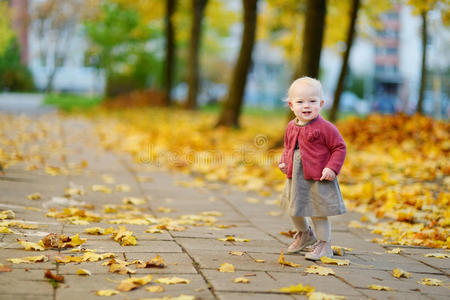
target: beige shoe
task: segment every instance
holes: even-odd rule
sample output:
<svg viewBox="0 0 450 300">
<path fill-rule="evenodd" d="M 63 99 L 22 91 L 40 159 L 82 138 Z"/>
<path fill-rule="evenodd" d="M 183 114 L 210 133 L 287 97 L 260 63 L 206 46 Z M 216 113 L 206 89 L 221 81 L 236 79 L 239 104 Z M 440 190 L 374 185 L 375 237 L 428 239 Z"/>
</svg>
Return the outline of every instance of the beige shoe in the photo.
<svg viewBox="0 0 450 300">
<path fill-rule="evenodd" d="M 294 240 L 291 245 L 287 248 L 286 252 L 289 253 L 295 253 L 302 250 L 308 246 L 312 245 L 316 242 L 316 238 L 311 228 L 308 228 L 308 230 L 304 232 L 297 232 L 294 236 Z"/>
<path fill-rule="evenodd" d="M 305 254 L 305 258 L 309 260 L 320 260 L 321 257 L 325 256 L 331 258 L 333 257 L 333 252 L 330 243 L 320 240 L 315 243 L 313 247 L 313 251 Z"/>
</svg>

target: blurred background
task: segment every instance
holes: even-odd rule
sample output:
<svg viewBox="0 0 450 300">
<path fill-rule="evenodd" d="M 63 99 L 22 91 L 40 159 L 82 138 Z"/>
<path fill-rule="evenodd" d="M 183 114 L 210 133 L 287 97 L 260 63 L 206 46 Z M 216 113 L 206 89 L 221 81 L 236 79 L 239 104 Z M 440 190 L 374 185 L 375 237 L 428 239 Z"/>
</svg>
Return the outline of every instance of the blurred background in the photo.
<svg viewBox="0 0 450 300">
<path fill-rule="evenodd" d="M 101 103 L 113 106 L 176 106 L 192 109 L 222 110 L 221 124 L 239 126 L 238 117 L 242 107 L 287 112 L 282 100 L 291 81 L 296 77 L 306 75 L 320 78 L 323 83 L 328 117 L 333 120 L 349 114 L 364 115 L 374 112 L 393 114 L 400 112 L 411 114 L 418 112 L 445 120 L 449 118 L 450 68 L 449 2 L 445 0 L 354 0 L 350 1 L 272 0 L 133 0 L 0 0 L 0 92 L 22 92 L 45 93 L 45 103 L 70 106 L 89 106 Z"/>
</svg>

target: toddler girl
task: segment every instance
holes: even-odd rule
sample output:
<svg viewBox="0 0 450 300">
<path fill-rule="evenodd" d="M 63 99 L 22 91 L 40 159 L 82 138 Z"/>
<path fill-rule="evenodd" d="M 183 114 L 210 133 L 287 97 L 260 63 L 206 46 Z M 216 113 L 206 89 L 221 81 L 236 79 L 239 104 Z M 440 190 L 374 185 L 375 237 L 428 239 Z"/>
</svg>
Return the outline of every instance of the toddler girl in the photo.
<svg viewBox="0 0 450 300">
<path fill-rule="evenodd" d="M 335 126 L 321 117 L 319 113 L 324 103 L 321 83 L 317 80 L 306 76 L 293 81 L 288 91 L 287 101 L 296 118 L 288 123 L 284 137 L 284 151 L 279 164 L 280 170 L 287 175 L 287 182 L 281 198 L 281 206 L 289 215 L 297 231 L 293 242 L 287 249 L 287 253 L 294 253 L 303 250 L 312 244 L 312 251 L 305 255 L 305 259 L 318 260 L 323 256 L 332 257 L 333 253 L 330 244 L 330 224 L 327 216 L 343 214 L 346 210 L 336 176 L 340 171 L 346 157 L 346 144 Z M 314 226 L 315 234 L 308 224 L 306 217 L 310 217 Z"/>
</svg>

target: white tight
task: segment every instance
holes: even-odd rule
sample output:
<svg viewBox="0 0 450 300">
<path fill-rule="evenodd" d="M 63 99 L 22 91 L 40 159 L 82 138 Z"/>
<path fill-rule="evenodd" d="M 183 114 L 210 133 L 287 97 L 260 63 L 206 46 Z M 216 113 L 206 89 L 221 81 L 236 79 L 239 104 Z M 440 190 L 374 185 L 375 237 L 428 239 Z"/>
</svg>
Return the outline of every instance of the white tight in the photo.
<svg viewBox="0 0 450 300">
<path fill-rule="evenodd" d="M 317 239 L 323 241 L 330 242 L 331 225 L 327 217 L 328 216 L 318 216 L 314 217 L 310 217 L 314 226 L 314 230 L 316 234 Z M 291 216 L 291 220 L 296 229 L 300 232 L 304 232 L 308 230 L 309 226 L 308 221 L 306 217 L 298 216 Z"/>
</svg>

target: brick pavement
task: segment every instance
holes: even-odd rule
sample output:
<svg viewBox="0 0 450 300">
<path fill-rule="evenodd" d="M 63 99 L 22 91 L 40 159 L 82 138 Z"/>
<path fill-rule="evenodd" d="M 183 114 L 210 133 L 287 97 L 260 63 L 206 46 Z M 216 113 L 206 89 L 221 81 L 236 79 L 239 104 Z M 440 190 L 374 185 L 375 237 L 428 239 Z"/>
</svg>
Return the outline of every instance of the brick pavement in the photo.
<svg viewBox="0 0 450 300">
<path fill-rule="evenodd" d="M 14 234 L 0 234 L 0 263 L 11 267 L 13 271 L 0 273 L 0 299 L 102 299 L 94 291 L 104 289 L 115 289 L 120 281 L 131 276 L 153 275 L 154 279 L 174 276 L 189 279 L 189 284 L 164 285 L 165 293 L 151 293 L 142 288 L 108 297 L 112 299 L 134 299 L 184 295 L 191 295 L 201 299 L 307 299 L 305 295 L 284 294 L 277 292 L 280 288 L 301 283 L 314 286 L 317 291 L 343 296 L 349 299 L 450 299 L 449 281 L 450 259 L 424 258 L 425 253 L 436 252 L 447 253 L 442 250 L 403 246 L 400 254 L 385 253 L 395 246 L 384 246 L 368 242 L 374 236 L 365 230 L 347 227 L 348 222 L 361 218 L 355 212 L 332 218 L 332 244 L 352 248 L 341 259 L 348 259 L 351 263 L 347 266 L 326 265 L 305 260 L 302 255 L 285 255 L 286 260 L 299 264 L 298 269 L 277 264 L 280 253 L 291 240 L 279 233 L 291 229 L 287 216 L 273 214 L 280 208 L 272 203 L 275 197 L 263 197 L 219 183 L 196 187 L 185 186 L 181 182 L 192 182 L 193 178 L 187 175 L 136 163 L 128 156 L 115 154 L 102 149 L 90 124 L 80 119 L 61 119 L 54 114 L 55 122 L 60 128 L 51 133 L 66 146 L 65 163 L 87 161 L 87 169 L 72 169 L 66 174 L 52 176 L 41 170 L 25 171 L 22 163 L 9 167 L 4 175 L 0 175 L 0 210 L 12 209 L 16 215 L 14 221 L 37 224 L 37 230 L 12 228 Z M 146 225 L 125 224 L 138 238 L 137 246 L 122 246 L 108 236 L 87 235 L 84 228 L 96 226 L 116 228 L 120 225 L 107 223 L 111 219 L 104 218 L 98 223 L 79 225 L 63 222 L 44 216 L 50 207 L 61 209 L 68 206 L 83 207 L 95 206 L 92 211 L 104 217 L 104 205 L 121 205 L 123 197 L 129 196 L 147 199 L 146 204 L 136 205 L 140 213 L 153 216 Z M 37 242 L 50 232 L 72 235 L 79 233 L 81 238 L 88 239 L 83 247 L 102 253 L 111 252 L 121 259 L 130 262 L 137 259 L 146 261 L 158 254 L 166 261 L 168 267 L 161 269 L 138 269 L 135 275 L 124 275 L 109 273 L 105 261 L 61 264 L 54 261 L 55 256 L 82 255 L 64 250 L 26 251 L 16 242 L 17 238 Z M 216 222 L 207 226 L 186 225 L 185 231 L 164 230 L 160 233 L 145 232 L 153 220 L 166 217 L 178 220 L 181 215 L 199 215 L 209 211 L 221 212 Z M 50 261 L 31 264 L 12 264 L 6 259 L 42 254 L 48 256 Z M 312 264 L 330 267 L 336 272 L 336 276 L 322 276 L 304 273 L 304 269 Z M 54 288 L 42 277 L 47 269 L 65 277 L 65 282 Z M 86 195 L 64 200 L 64 189 L 74 184 L 85 188 Z M 427 286 L 416 283 L 425 277 L 440 279 L 446 286 Z M 394 278 L 390 272 L 395 268 L 401 268 L 413 274 L 410 278 Z M 91 191 L 90 186 L 100 183 L 113 189 L 111 194 Z M 236 271 L 232 273 L 222 273 L 217 270 L 223 262 L 234 264 Z M 394 291 L 375 291 L 368 288 L 371 283 L 391 287 Z M 250 240 L 247 242 L 223 241 L 218 240 L 229 235 Z M 117 184 L 127 184 L 132 189 L 127 192 L 113 191 Z M 84 278 L 76 273 L 79 268 L 88 269 L 93 275 Z M 247 277 L 251 282 L 247 284 L 231 282 L 235 277 Z M 28 200 L 26 196 L 36 192 L 41 194 L 42 200 Z M 248 203 L 247 197 L 260 199 L 260 203 Z M 243 251 L 243 256 L 231 255 L 229 251 Z M 46 153 L 50 161 L 58 162 L 58 158 Z M 116 183 L 104 183 L 106 174 Z M 217 224 L 237 226 L 220 229 Z"/>
</svg>

